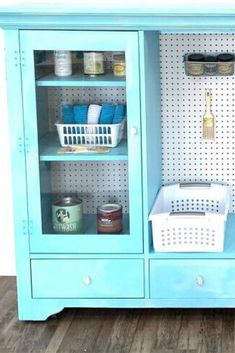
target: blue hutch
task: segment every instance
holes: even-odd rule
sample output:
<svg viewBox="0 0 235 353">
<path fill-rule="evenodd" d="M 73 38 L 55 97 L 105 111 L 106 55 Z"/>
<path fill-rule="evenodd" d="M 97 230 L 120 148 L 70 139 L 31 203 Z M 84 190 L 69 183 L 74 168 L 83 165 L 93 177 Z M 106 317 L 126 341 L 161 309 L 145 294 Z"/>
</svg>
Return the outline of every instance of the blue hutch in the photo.
<svg viewBox="0 0 235 353">
<path fill-rule="evenodd" d="M 0 26 L 5 30 L 5 41 L 13 179 L 15 234 L 19 320 L 43 320 L 66 307 L 170 308 L 175 307 L 235 307 L 235 182 L 234 177 L 235 161 L 234 140 L 235 122 L 234 118 L 235 76 L 207 76 L 195 77 L 186 75 L 183 59 L 184 54 L 192 52 L 235 53 L 235 11 L 189 11 L 181 9 L 86 10 L 60 5 L 56 7 L 28 5 L 24 7 L 0 8 Z M 226 229 L 224 251 L 220 253 L 208 252 L 156 252 L 153 248 L 151 223 L 147 220 L 161 185 L 177 182 L 220 182 L 229 186 L 231 204 Z M 79 103 L 94 104 L 108 103 L 126 104 L 127 114 L 124 137 L 118 146 L 105 153 L 57 153 L 60 146 L 54 123 L 61 118 L 63 105 L 74 105 Z M 51 208 L 54 195 L 77 193 L 83 202 L 83 234 L 58 234 L 53 230 Z M 123 229 L 121 234 L 97 234 L 96 214 L 98 205 L 108 202 L 119 202 L 123 208 Z M 216 138 L 214 142 L 201 140 L 201 120 L 205 109 L 204 92 L 208 87 L 213 91 L 213 107 L 216 118 Z M 106 74 L 94 77 L 83 75 L 82 56 L 83 52 L 102 52 L 105 56 Z M 70 51 L 73 56 L 72 76 L 57 77 L 54 73 L 54 51 Z M 119 77 L 112 73 L 112 56 L 117 52 L 125 55 L 126 75 Z"/>
</svg>

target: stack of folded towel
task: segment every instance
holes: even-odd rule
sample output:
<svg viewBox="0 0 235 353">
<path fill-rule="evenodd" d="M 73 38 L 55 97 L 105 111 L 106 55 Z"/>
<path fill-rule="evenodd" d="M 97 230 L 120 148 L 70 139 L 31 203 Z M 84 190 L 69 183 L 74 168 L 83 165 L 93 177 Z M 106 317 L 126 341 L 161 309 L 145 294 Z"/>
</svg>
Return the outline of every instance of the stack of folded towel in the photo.
<svg viewBox="0 0 235 353">
<path fill-rule="evenodd" d="M 64 105 L 63 108 L 63 123 L 68 124 L 120 124 L 126 115 L 126 104 L 120 104 L 114 105 L 109 103 L 105 103 L 101 105 L 93 104 Z"/>
</svg>

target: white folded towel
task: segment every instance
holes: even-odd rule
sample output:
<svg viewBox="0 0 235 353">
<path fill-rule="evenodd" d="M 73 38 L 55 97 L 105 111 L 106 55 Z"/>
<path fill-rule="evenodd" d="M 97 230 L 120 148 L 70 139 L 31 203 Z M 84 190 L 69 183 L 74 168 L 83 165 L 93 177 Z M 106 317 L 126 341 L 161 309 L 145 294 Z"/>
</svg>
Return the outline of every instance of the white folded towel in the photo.
<svg viewBox="0 0 235 353">
<path fill-rule="evenodd" d="M 87 123 L 90 124 L 98 124 L 99 120 L 99 118 L 102 107 L 101 105 L 94 104 L 90 104 L 88 108 L 87 119 Z"/>
</svg>

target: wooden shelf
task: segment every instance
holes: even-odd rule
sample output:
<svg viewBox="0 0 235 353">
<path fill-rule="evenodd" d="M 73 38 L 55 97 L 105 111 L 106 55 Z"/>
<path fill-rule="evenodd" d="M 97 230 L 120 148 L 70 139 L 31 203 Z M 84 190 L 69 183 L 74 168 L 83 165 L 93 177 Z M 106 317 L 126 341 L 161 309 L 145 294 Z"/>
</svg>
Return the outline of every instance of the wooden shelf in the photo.
<svg viewBox="0 0 235 353">
<path fill-rule="evenodd" d="M 49 133 L 40 139 L 39 146 L 40 161 L 70 161 L 93 160 L 109 161 L 116 160 L 128 160 L 128 153 L 127 142 L 124 138 L 118 146 L 113 148 L 109 147 L 109 152 L 100 154 L 96 153 L 84 153 L 74 154 L 70 153 L 64 154 L 57 154 L 58 150 L 61 146 L 60 147 L 59 139 L 57 133 Z"/>
</svg>

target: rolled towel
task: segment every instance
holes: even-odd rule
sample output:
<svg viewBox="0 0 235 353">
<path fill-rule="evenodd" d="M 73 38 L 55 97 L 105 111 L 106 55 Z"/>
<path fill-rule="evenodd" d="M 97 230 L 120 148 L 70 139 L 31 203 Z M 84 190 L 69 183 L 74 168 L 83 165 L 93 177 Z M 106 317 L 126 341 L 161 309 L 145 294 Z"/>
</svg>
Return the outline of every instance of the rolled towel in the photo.
<svg viewBox="0 0 235 353">
<path fill-rule="evenodd" d="M 74 117 L 75 123 L 80 124 L 87 124 L 88 106 L 87 104 L 81 104 L 77 105 L 74 105 L 73 109 L 74 111 Z"/>
<path fill-rule="evenodd" d="M 101 108 L 103 108 L 99 105 L 95 104 L 90 104 L 88 109 L 87 118 L 87 123 L 90 124 L 98 124 L 100 116 Z"/>
<path fill-rule="evenodd" d="M 122 122 L 122 121 L 126 115 L 126 105 L 124 104 L 119 104 L 117 105 L 116 106 L 115 111 L 112 123 L 114 124 L 118 124 Z"/>
<path fill-rule="evenodd" d="M 65 105 L 63 105 L 62 110 L 63 118 L 63 122 L 66 124 L 70 124 L 74 123 L 74 113 L 73 106 L 69 104 Z"/>
<path fill-rule="evenodd" d="M 111 104 L 107 103 L 103 103 L 105 104 L 102 104 L 102 108 L 99 120 L 100 125 L 101 124 L 112 124 L 113 119 L 115 111 L 115 106 Z"/>
</svg>

